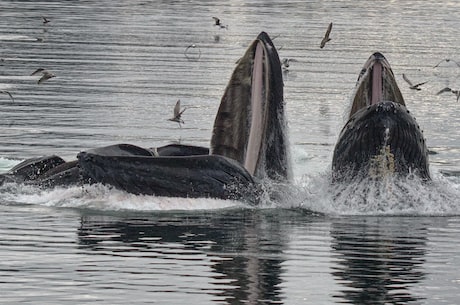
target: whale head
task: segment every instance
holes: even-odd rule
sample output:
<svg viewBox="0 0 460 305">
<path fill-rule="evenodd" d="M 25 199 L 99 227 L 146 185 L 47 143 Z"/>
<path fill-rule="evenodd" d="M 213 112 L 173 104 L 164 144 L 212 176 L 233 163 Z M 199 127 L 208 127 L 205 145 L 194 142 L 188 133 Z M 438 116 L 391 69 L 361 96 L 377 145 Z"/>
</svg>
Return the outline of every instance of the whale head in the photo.
<svg viewBox="0 0 460 305">
<path fill-rule="evenodd" d="M 340 134 L 334 150 L 332 166 L 334 181 L 352 180 L 356 178 L 374 178 L 379 179 L 386 176 L 393 175 L 406 176 L 413 173 L 425 180 L 430 179 L 428 164 L 428 151 L 423 134 L 415 119 L 407 109 L 391 68 L 388 62 L 381 53 L 373 53 L 365 64 L 359 75 L 355 90 L 351 100 L 352 104 L 348 120 Z"/>
<path fill-rule="evenodd" d="M 258 178 L 268 178 L 276 180 L 284 180 L 290 177 L 290 165 L 288 152 L 287 127 L 284 110 L 283 89 L 283 83 L 281 65 L 277 51 L 269 36 L 263 31 L 249 47 L 243 57 L 239 59 L 223 96 L 215 119 L 211 141 L 211 154 L 223 155 L 238 161 L 247 169 L 250 174 Z"/>
</svg>

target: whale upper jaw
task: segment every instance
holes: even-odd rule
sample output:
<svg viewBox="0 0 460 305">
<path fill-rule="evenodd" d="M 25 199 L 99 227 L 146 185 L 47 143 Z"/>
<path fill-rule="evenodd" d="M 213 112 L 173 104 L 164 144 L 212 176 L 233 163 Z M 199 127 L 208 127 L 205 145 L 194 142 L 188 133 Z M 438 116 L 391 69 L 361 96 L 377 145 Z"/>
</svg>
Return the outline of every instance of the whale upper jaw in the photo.
<svg viewBox="0 0 460 305">
<path fill-rule="evenodd" d="M 349 117 L 353 116 L 357 111 L 363 108 L 386 101 L 390 101 L 404 105 L 405 103 L 402 95 L 397 85 L 395 77 L 390 65 L 384 56 L 381 53 L 377 52 L 370 56 L 364 65 L 359 75 L 353 96 L 351 109 Z"/>
<path fill-rule="evenodd" d="M 219 109 L 215 119 L 211 141 L 211 154 L 223 155 L 238 161 L 247 169 L 250 174 L 262 179 L 266 177 L 277 180 L 285 180 L 291 178 L 291 173 L 288 150 L 287 133 L 287 125 L 284 112 L 283 87 L 281 64 L 275 47 L 267 34 L 263 31 L 249 47 L 243 57 L 239 59 L 221 101 Z"/>
</svg>

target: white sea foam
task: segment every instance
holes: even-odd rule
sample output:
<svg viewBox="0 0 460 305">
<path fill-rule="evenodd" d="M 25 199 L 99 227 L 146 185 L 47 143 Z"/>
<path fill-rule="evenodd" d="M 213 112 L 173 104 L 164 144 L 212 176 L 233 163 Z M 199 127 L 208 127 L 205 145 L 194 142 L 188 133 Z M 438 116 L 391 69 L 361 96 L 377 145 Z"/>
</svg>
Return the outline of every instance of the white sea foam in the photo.
<svg viewBox="0 0 460 305">
<path fill-rule="evenodd" d="M 313 211 L 330 215 L 390 215 L 413 216 L 437 216 L 460 215 L 460 179 L 456 177 L 445 177 L 438 173 L 434 174 L 433 182 L 424 183 L 415 177 L 401 178 L 389 178 L 383 181 L 364 180 L 345 184 L 331 185 L 328 172 L 320 176 L 310 177 L 305 177 L 303 184 L 305 199 L 299 206 Z"/>
<path fill-rule="evenodd" d="M 27 204 L 35 204 L 53 207 L 65 207 L 104 210 L 117 211 L 123 210 L 142 211 L 183 210 L 221 209 L 232 207 L 245 207 L 243 203 L 231 200 L 223 200 L 207 198 L 185 198 L 138 195 L 131 194 L 98 184 L 94 185 L 76 186 L 65 188 L 57 188 L 50 190 L 43 190 L 33 186 L 16 185 L 10 184 L 0 188 L 0 202 Z"/>
</svg>

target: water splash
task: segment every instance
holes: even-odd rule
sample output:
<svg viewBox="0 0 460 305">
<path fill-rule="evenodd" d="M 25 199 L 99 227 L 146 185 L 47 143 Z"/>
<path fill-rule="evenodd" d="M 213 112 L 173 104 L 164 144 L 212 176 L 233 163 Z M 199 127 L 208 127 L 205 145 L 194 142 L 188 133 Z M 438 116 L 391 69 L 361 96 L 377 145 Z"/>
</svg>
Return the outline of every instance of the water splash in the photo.
<svg viewBox="0 0 460 305">
<path fill-rule="evenodd" d="M 356 215 L 421 216 L 443 216 L 460 215 L 460 206 L 457 201 L 460 196 L 460 179 L 456 177 L 445 177 L 438 173 L 434 174 L 434 180 L 428 183 L 420 181 L 416 176 L 410 176 L 403 178 L 398 178 L 391 176 L 379 181 L 367 179 L 344 184 L 331 185 L 329 172 L 322 175 L 314 177 L 305 177 L 303 183 L 304 193 L 307 197 L 300 206 L 313 211 L 330 215 Z"/>
<path fill-rule="evenodd" d="M 0 203 L 13 204 L 34 204 L 52 207 L 60 207 L 90 209 L 109 211 L 121 211 L 125 210 L 136 211 L 154 211 L 177 210 L 206 210 L 221 209 L 233 207 L 245 207 L 243 203 L 231 200 L 223 200 L 207 198 L 188 198 L 166 197 L 128 194 L 129 193 L 98 184 L 93 185 L 77 186 L 65 188 L 55 188 L 51 190 L 44 190 L 34 186 L 19 185 L 13 183 L 9 183 L 0 187 Z"/>
</svg>

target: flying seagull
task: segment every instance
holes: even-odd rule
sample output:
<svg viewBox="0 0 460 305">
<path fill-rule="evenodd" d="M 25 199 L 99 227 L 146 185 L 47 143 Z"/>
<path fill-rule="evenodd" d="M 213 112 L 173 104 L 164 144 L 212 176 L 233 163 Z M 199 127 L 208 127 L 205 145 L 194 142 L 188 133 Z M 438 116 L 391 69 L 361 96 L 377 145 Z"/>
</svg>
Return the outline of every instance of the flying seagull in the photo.
<svg viewBox="0 0 460 305">
<path fill-rule="evenodd" d="M 321 49 L 324 48 L 325 44 L 331 40 L 331 38 L 329 36 L 331 32 L 333 23 L 331 22 L 328 27 L 324 37 L 321 42 L 320 47 Z"/>
<path fill-rule="evenodd" d="M 445 92 L 452 92 L 455 96 L 456 94 L 457 99 L 457 103 L 459 101 L 460 97 L 460 90 L 455 90 L 448 87 L 446 87 L 444 88 L 437 93 L 437 95 L 438 95 Z"/>
<path fill-rule="evenodd" d="M 38 69 L 34 71 L 31 75 L 31 76 L 35 75 L 39 73 L 42 73 L 43 75 L 38 81 L 37 83 L 40 84 L 45 81 L 51 78 L 55 77 L 56 76 L 52 73 L 43 68 L 38 68 Z"/>
<path fill-rule="evenodd" d="M 412 89 L 417 90 L 421 90 L 420 86 L 426 83 L 427 83 L 427 81 L 415 84 L 415 85 L 410 81 L 404 73 L 402 75 L 404 80 L 409 84 L 409 88 Z"/>
<path fill-rule="evenodd" d="M 216 17 L 211 17 L 214 19 L 215 23 L 214 25 L 217 26 L 219 26 L 219 28 L 223 28 L 228 29 L 228 25 L 223 25 L 220 20 L 220 19 Z"/>
<path fill-rule="evenodd" d="M 179 123 L 180 128 L 181 128 L 181 124 L 184 124 L 184 122 L 181 118 L 182 113 L 188 108 L 184 107 L 181 111 L 181 104 L 180 100 L 181 99 L 177 100 L 173 113 L 173 117 L 169 119 L 168 120 Z"/>
<path fill-rule="evenodd" d="M 460 66 L 460 64 L 454 60 L 447 58 L 442 60 L 433 67 L 434 68 L 438 67 L 439 65 L 445 61 L 445 62 L 449 62 L 451 61 L 455 63 L 459 68 Z"/>
<path fill-rule="evenodd" d="M 8 94 L 12 101 L 14 102 L 14 99 L 11 93 L 5 90 L 0 90 L 0 93 Z"/>
<path fill-rule="evenodd" d="M 46 24 L 50 22 L 50 20 L 43 16 L 42 15 L 43 23 L 44 24 Z"/>
<path fill-rule="evenodd" d="M 295 59 L 288 58 L 284 58 L 281 63 L 282 65 L 282 69 L 284 70 L 288 70 L 289 66 L 290 66 L 290 62 L 297 62 L 297 60 Z"/>
</svg>

